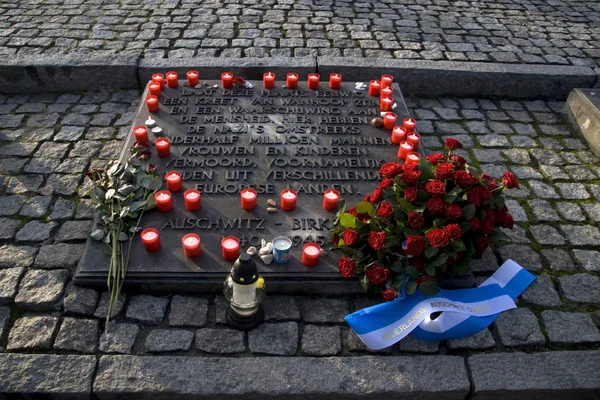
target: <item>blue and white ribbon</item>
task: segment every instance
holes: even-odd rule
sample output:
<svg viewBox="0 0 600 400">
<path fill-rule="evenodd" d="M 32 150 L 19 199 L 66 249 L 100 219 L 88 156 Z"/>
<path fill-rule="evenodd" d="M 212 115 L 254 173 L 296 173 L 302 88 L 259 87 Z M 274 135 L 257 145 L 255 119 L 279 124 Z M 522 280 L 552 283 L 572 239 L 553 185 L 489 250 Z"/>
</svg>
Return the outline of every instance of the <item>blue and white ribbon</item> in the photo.
<svg viewBox="0 0 600 400">
<path fill-rule="evenodd" d="M 512 260 L 508 260 L 489 278 L 477 288 L 454 290 L 442 290 L 434 296 L 428 297 L 418 291 L 414 294 L 406 297 L 360 310 L 344 318 L 355 331 L 368 348 L 376 350 L 388 347 L 410 334 L 415 338 L 426 341 L 438 341 L 470 336 L 488 327 L 500 312 L 517 307 L 514 301 L 536 278 Z M 434 320 L 430 320 L 430 315 L 435 312 L 443 312 Z"/>
</svg>

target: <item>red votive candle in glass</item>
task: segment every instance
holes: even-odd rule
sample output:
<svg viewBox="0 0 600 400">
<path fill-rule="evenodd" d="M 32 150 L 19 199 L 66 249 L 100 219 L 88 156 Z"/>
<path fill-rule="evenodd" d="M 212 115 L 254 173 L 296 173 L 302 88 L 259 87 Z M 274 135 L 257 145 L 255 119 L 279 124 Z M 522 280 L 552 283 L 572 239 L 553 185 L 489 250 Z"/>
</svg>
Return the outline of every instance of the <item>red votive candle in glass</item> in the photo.
<svg viewBox="0 0 600 400">
<path fill-rule="evenodd" d="M 268 72 L 264 74 L 263 75 L 263 87 L 266 89 L 274 89 L 275 87 L 275 74 L 271 73 L 272 72 Z"/>
<path fill-rule="evenodd" d="M 159 250 L 161 245 L 158 230 L 154 228 L 147 228 L 141 232 L 141 239 L 146 251 L 151 252 L 155 252 Z"/>
<path fill-rule="evenodd" d="M 166 177 L 167 186 L 170 192 L 178 192 L 182 187 L 182 182 L 181 173 L 177 171 L 169 171 L 171 172 L 167 172 Z"/>
<path fill-rule="evenodd" d="M 333 73 L 331 74 L 330 75 L 330 84 L 329 82 L 330 89 L 337 90 L 339 90 L 341 86 L 342 79 L 342 75 L 338 73 Z"/>
<path fill-rule="evenodd" d="M 150 83 L 149 81 L 148 87 L 150 95 L 157 96 L 157 97 L 161 95 L 161 89 L 160 84 L 151 81 Z"/>
<path fill-rule="evenodd" d="M 385 98 L 381 98 L 380 101 L 380 110 L 383 111 L 390 111 L 392 108 L 393 103 L 393 99 L 389 97 Z"/>
<path fill-rule="evenodd" d="M 225 260 L 230 261 L 235 261 L 239 258 L 240 252 L 240 248 L 239 239 L 234 236 L 227 236 L 222 239 L 221 243 L 222 251 L 222 255 Z"/>
<path fill-rule="evenodd" d="M 393 92 L 392 87 L 385 87 L 387 88 L 382 88 L 380 92 L 380 98 L 391 97 Z"/>
<path fill-rule="evenodd" d="M 233 88 L 233 80 L 234 76 L 233 73 L 227 72 L 225 72 L 221 74 L 222 88 L 225 89 L 229 89 Z"/>
<path fill-rule="evenodd" d="M 397 118 L 396 114 L 392 112 L 389 112 L 384 115 L 383 120 L 383 125 L 384 129 L 387 129 L 392 130 L 394 127 L 396 123 Z"/>
<path fill-rule="evenodd" d="M 308 88 L 312 90 L 316 90 L 320 87 L 319 86 L 320 75 L 315 73 L 311 73 L 309 74 L 308 75 Z"/>
<path fill-rule="evenodd" d="M 413 132 L 416 126 L 416 120 L 412 118 L 405 118 L 403 121 L 403 127 L 406 129 L 407 133 Z"/>
<path fill-rule="evenodd" d="M 133 130 L 134 137 L 136 142 L 140 142 L 144 143 L 148 142 L 148 135 L 147 130 L 145 126 L 135 126 Z"/>
<path fill-rule="evenodd" d="M 412 151 L 408 153 L 405 159 L 405 164 L 418 164 L 419 162 L 421 157 L 419 153 Z"/>
<path fill-rule="evenodd" d="M 391 142 L 395 144 L 399 144 L 403 141 L 405 140 L 406 134 L 406 130 L 402 127 L 400 126 L 396 126 L 392 129 Z"/>
<path fill-rule="evenodd" d="M 408 154 L 409 152 L 413 151 L 413 146 L 409 143 L 405 141 L 404 141 L 400 143 L 400 144 L 397 156 L 400 159 L 404 160 Z"/>
<path fill-rule="evenodd" d="M 151 80 L 156 83 L 160 85 L 161 90 L 164 89 L 165 84 L 164 83 L 164 75 L 159 73 L 158 73 L 151 75 Z"/>
<path fill-rule="evenodd" d="M 154 113 L 159 111 L 158 97 L 154 95 L 149 95 L 151 96 L 147 96 L 145 100 L 148 112 Z"/>
<path fill-rule="evenodd" d="M 172 205 L 172 198 L 171 193 L 167 190 L 163 190 L 156 192 L 154 196 L 157 207 L 161 212 L 167 212 L 171 210 L 173 206 Z"/>
<path fill-rule="evenodd" d="M 182 243 L 184 251 L 185 256 L 189 258 L 194 258 L 200 256 L 201 252 L 201 243 L 200 238 L 197 234 L 192 233 L 185 235 L 182 239 Z"/>
<path fill-rule="evenodd" d="M 411 144 L 412 144 L 414 148 L 417 148 L 418 145 L 421 137 L 419 133 L 415 132 L 409 132 L 411 133 L 407 133 L 406 141 Z"/>
<path fill-rule="evenodd" d="M 168 138 L 160 137 L 155 140 L 155 146 L 159 157 L 166 157 L 170 155 L 170 143 Z"/>
<path fill-rule="evenodd" d="M 241 204 L 241 208 L 245 210 L 252 210 L 256 208 L 257 200 L 257 191 L 251 188 L 245 188 L 240 192 Z"/>
<path fill-rule="evenodd" d="M 378 96 L 380 93 L 381 85 L 380 81 L 376 80 L 371 80 L 370 82 L 368 91 L 369 95 L 374 96 Z"/>
<path fill-rule="evenodd" d="M 298 84 L 299 77 L 298 74 L 294 73 L 288 73 L 286 79 L 286 88 L 291 89 L 296 89 Z"/>
<path fill-rule="evenodd" d="M 188 86 L 193 87 L 199 84 L 199 72 L 196 70 L 191 70 L 186 72 L 186 74 Z"/>
<path fill-rule="evenodd" d="M 185 206 L 188 211 L 195 211 L 201 209 L 201 195 L 199 191 L 195 189 L 189 189 L 184 192 L 184 200 Z"/>
<path fill-rule="evenodd" d="M 284 211 L 291 211 L 296 208 L 297 194 L 295 190 L 287 188 L 281 191 L 280 197 L 281 209 Z"/>
<path fill-rule="evenodd" d="M 167 85 L 169 88 L 174 88 L 178 87 L 178 75 L 177 73 L 173 71 L 170 71 L 166 73 L 166 77 Z"/>
<path fill-rule="evenodd" d="M 337 209 L 337 204 L 340 198 L 340 193 L 338 190 L 334 189 L 327 189 L 324 193 L 323 204 L 323 208 L 329 211 L 332 211 Z"/>
<path fill-rule="evenodd" d="M 318 264 L 321 250 L 319 244 L 312 242 L 308 242 L 303 247 L 302 258 L 302 262 L 305 266 L 312 267 L 316 266 Z"/>
<path fill-rule="evenodd" d="M 388 87 L 392 85 L 393 81 L 393 76 L 392 76 L 388 74 L 384 74 L 381 78 L 381 85 L 382 89 Z"/>
</svg>

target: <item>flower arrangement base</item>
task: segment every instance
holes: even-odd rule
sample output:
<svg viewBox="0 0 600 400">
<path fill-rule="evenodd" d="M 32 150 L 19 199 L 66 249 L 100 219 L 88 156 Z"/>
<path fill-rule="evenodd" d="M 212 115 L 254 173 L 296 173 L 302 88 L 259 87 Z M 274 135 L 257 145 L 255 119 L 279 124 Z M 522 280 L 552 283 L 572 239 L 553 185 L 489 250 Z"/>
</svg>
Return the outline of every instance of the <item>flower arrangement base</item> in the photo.
<svg viewBox="0 0 600 400">
<path fill-rule="evenodd" d="M 262 323 L 264 319 L 264 309 L 261 305 L 256 313 L 251 316 L 245 317 L 239 315 L 233 311 L 231 307 L 228 307 L 226 313 L 226 319 L 229 326 L 237 330 L 245 331 L 249 331 L 254 329 Z"/>
</svg>

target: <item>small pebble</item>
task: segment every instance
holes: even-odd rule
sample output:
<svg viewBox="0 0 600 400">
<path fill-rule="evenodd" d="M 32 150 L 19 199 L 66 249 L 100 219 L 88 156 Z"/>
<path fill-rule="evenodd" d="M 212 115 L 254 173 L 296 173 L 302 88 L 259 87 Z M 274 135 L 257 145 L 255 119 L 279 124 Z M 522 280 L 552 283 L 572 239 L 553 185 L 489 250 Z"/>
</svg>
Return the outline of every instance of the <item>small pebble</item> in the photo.
<svg viewBox="0 0 600 400">
<path fill-rule="evenodd" d="M 371 125 L 377 128 L 380 128 L 383 124 L 383 120 L 380 118 L 375 118 L 371 121 Z"/>
<path fill-rule="evenodd" d="M 213 88 L 216 89 L 218 88 L 218 85 L 215 84 L 214 86 L 213 84 Z"/>
<path fill-rule="evenodd" d="M 256 247 L 252 246 L 247 249 L 246 253 L 250 255 L 254 255 L 257 254 L 258 251 Z"/>
<path fill-rule="evenodd" d="M 268 242 L 264 239 L 261 239 L 261 248 L 262 248 L 266 247 L 267 243 Z"/>
<path fill-rule="evenodd" d="M 269 242 L 266 246 L 260 249 L 259 252 L 260 255 L 264 255 L 271 254 L 273 250 L 273 244 Z"/>
<path fill-rule="evenodd" d="M 269 213 L 273 213 L 277 212 L 277 208 L 273 207 L 268 207 L 267 210 Z"/>
<path fill-rule="evenodd" d="M 276 201 L 272 199 L 268 199 L 267 202 L 267 204 L 271 207 L 276 207 L 277 205 Z"/>
<path fill-rule="evenodd" d="M 269 255 L 264 255 L 260 256 L 263 262 L 267 265 L 269 265 L 273 262 L 273 258 L 274 258 L 272 254 L 267 254 Z"/>
</svg>

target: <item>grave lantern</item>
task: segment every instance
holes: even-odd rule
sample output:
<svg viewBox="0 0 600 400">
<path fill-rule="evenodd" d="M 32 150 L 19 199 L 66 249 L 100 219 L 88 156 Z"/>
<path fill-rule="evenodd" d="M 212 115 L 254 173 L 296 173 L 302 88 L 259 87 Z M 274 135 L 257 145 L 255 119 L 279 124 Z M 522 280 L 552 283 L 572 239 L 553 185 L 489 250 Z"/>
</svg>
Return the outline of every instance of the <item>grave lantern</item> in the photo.
<svg viewBox="0 0 600 400">
<path fill-rule="evenodd" d="M 264 318 L 264 312 L 261 304 L 265 295 L 265 288 L 264 279 L 259 275 L 256 263 L 251 259 L 251 255 L 244 253 L 243 252 L 235 263 L 230 273 L 227 277 L 224 283 L 223 292 L 230 305 L 226 313 L 226 318 L 229 325 L 235 329 L 248 331 L 253 329 L 260 325 Z"/>
</svg>

